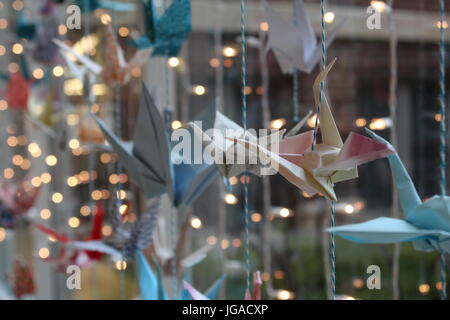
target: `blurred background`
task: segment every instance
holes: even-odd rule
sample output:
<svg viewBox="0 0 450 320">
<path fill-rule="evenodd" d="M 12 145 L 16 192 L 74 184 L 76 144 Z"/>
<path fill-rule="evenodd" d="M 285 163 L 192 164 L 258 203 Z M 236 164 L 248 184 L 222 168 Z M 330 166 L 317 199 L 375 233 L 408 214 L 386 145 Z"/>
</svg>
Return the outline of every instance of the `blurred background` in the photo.
<svg viewBox="0 0 450 320">
<path fill-rule="evenodd" d="M 109 217 L 117 184 L 123 185 L 121 196 L 127 205 L 126 222 L 133 223 L 145 206 L 144 198 L 126 174 L 116 175 L 115 167 L 118 157 L 105 144 L 102 134 L 88 115 L 89 111 L 97 113 L 113 126 L 113 105 L 119 98 L 122 139 L 129 140 L 133 137 L 142 83 L 146 84 L 160 105 L 166 105 L 171 117 L 171 127 L 175 129 L 212 103 L 219 101 L 222 113 L 241 124 L 241 82 L 239 4 L 237 0 L 192 0 L 192 30 L 178 57 L 151 57 L 143 67 L 131 70 L 131 80 L 120 88 L 120 95 L 99 80 L 94 86 L 95 104 L 86 104 L 84 85 L 71 74 L 58 50 L 49 39 L 56 36 L 102 65 L 105 58 L 105 25 L 111 22 L 117 32 L 119 42 L 128 60 L 136 50 L 129 42 L 132 35 L 143 30 L 142 11 L 117 12 L 99 8 L 87 14 L 82 12 L 82 30 L 68 30 L 66 9 L 72 1 L 54 1 L 55 8 L 49 14 L 42 9 L 48 2 L 43 0 L 0 0 L 0 164 L 3 184 L 19 184 L 24 179 L 40 192 L 24 220 L 12 227 L 5 224 L 0 229 L 0 282 L 2 298 L 15 298 L 11 283 L 34 275 L 34 289 L 22 297 L 33 299 L 133 299 L 139 297 L 134 263 L 115 264 L 106 257 L 82 271 L 81 290 L 67 290 L 65 269 L 57 268 L 62 246 L 30 225 L 34 222 L 45 224 L 74 239 L 88 238 L 95 210 L 104 209 L 107 217 L 101 231 L 105 239 L 112 235 Z M 327 52 L 328 59 L 338 58 L 327 82 L 332 110 L 343 139 L 352 131 L 361 132 L 367 126 L 388 140 L 397 135 L 397 149 L 423 200 L 439 192 L 439 106 L 438 102 L 439 54 L 439 1 L 420 0 L 410 1 L 328 0 L 326 4 L 326 28 L 345 18 L 346 22 Z M 323 197 L 306 195 L 277 174 L 265 180 L 251 175 L 249 179 L 251 270 L 262 270 L 263 299 L 327 299 L 329 238 L 323 231 L 329 224 L 329 205 Z M 215 245 L 206 258 L 191 270 L 193 282 L 201 292 L 223 273 L 229 275 L 219 297 L 223 299 L 242 299 L 245 286 L 244 250 L 243 176 L 229 178 L 230 190 L 218 178 L 195 202 L 193 206 L 177 213 L 177 237 L 188 245 L 186 251 L 208 244 Z M 437 299 L 442 286 L 439 280 L 439 254 L 415 251 L 411 244 L 402 244 L 399 257 L 398 293 L 392 277 L 396 260 L 392 245 L 360 245 L 337 238 L 337 294 L 346 299 Z M 270 111 L 270 128 L 290 128 L 294 125 L 293 77 L 282 73 L 272 52 L 260 50 L 269 28 L 260 0 L 247 0 L 247 74 L 248 128 L 262 128 L 267 126 L 263 118 L 264 112 Z M 337 184 L 336 225 L 348 224 L 391 215 L 394 210 L 389 165 L 384 159 L 360 166 L 358 179 Z M 317 66 L 311 74 L 299 73 L 297 97 L 301 116 L 315 110 L 311 86 L 318 71 Z M 319 0 L 305 0 L 306 11 L 319 37 L 321 20 Z M 366 288 L 368 265 L 380 265 L 382 283 L 380 291 Z M 269 0 L 270 5 L 288 21 L 292 20 L 293 1 Z M 381 14 L 381 29 L 369 30 L 366 25 L 367 9 L 371 5 Z M 27 86 L 12 86 L 10 79 L 16 73 L 28 74 Z M 25 106 L 16 109 L 10 103 L 24 97 L 26 90 L 30 93 Z M 159 11 L 172 1 L 154 0 Z M 303 130 L 315 127 L 313 114 Z M 393 98 L 396 102 L 396 117 L 390 112 Z M 17 261 L 27 265 L 29 274 L 19 268 Z M 135 4 L 140 9 L 141 1 L 121 0 Z M 160 212 L 164 218 L 170 209 Z"/>
</svg>

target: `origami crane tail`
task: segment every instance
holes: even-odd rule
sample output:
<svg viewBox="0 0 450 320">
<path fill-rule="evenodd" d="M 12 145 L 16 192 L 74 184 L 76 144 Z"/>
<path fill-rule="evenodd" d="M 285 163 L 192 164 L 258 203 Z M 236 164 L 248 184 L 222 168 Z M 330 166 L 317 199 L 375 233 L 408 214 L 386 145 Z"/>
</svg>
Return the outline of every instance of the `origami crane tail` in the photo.
<svg viewBox="0 0 450 320">
<path fill-rule="evenodd" d="M 92 72 L 97 75 L 102 71 L 102 67 L 90 59 L 78 53 L 63 42 L 61 40 L 54 38 L 53 41 L 61 50 L 72 55 L 77 59 L 84 65 Z"/>
<path fill-rule="evenodd" d="M 188 291 L 193 300 L 210 300 L 209 298 L 197 290 L 193 287 L 187 282 L 183 280 L 183 283 L 184 289 Z"/>
<path fill-rule="evenodd" d="M 227 276 L 224 274 L 215 281 L 205 293 L 205 295 L 208 299 L 213 300 L 215 300 L 217 297 L 219 293 L 221 287 Z"/>
<path fill-rule="evenodd" d="M 407 218 L 422 202 L 418 194 L 413 182 L 398 155 L 396 152 L 395 152 L 388 156 L 388 159 L 396 188 L 398 192 L 401 205 L 405 215 Z M 390 143 L 385 140 L 376 134 L 372 131 L 366 128 L 367 134 L 377 141 L 387 144 L 390 149 L 395 150 Z"/>
<path fill-rule="evenodd" d="M 68 243 L 72 240 L 71 239 L 65 236 L 60 234 L 54 230 L 46 227 L 40 224 L 34 224 L 34 226 L 42 232 L 46 234 L 52 238 L 62 243 Z"/>
</svg>

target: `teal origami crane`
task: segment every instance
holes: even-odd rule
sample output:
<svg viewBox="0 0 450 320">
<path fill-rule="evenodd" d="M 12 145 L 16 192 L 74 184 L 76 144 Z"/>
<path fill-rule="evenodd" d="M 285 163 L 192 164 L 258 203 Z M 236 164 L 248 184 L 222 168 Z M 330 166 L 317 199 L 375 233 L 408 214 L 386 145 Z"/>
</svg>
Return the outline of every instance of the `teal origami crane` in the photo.
<svg viewBox="0 0 450 320">
<path fill-rule="evenodd" d="M 134 40 L 134 45 L 141 49 L 153 47 L 153 56 L 163 56 L 170 57 L 178 55 L 184 41 L 188 36 L 192 28 L 191 21 L 191 7 L 190 0 L 174 0 L 172 4 L 167 8 L 161 17 L 158 17 L 155 7 L 152 0 L 143 0 L 145 23 L 145 32 L 146 34 Z"/>
<path fill-rule="evenodd" d="M 106 125 L 102 120 L 93 115 L 110 145 L 119 156 L 131 178 L 142 190 L 149 199 L 167 193 L 175 207 L 191 204 L 214 179 L 218 173 L 218 169 L 212 164 L 203 163 L 199 164 L 185 163 L 188 161 L 179 161 L 182 156 L 172 151 L 174 144 L 169 143 L 164 121 L 145 85 L 141 99 L 134 139 L 132 143 L 123 141 L 116 136 Z M 205 123 L 211 116 L 208 111 L 203 113 L 199 120 Z"/>
<path fill-rule="evenodd" d="M 387 157 L 390 165 L 396 188 L 398 192 L 401 205 L 405 216 L 404 220 L 384 217 L 361 223 L 341 226 L 327 229 L 326 231 L 335 233 L 337 235 L 349 240 L 362 243 L 383 244 L 405 242 L 413 242 L 415 249 L 422 251 L 432 251 L 436 250 L 441 252 L 450 253 L 450 197 L 440 195 L 436 195 L 427 200 L 422 202 L 415 188 L 413 183 L 397 153 L 394 153 Z M 383 139 L 370 130 L 366 129 L 369 135 L 379 141 L 391 145 L 387 141 Z"/>
<path fill-rule="evenodd" d="M 136 257 L 136 261 L 138 272 L 138 280 L 142 300 L 169 300 L 169 296 L 164 287 L 162 273 L 161 269 L 157 261 L 154 261 L 155 273 L 149 265 L 146 257 L 141 251 L 137 251 Z M 220 288 L 227 276 L 223 275 L 214 282 L 204 295 L 212 300 L 216 298 L 219 292 Z M 181 300 L 192 300 L 191 295 L 187 289 L 183 286 L 178 293 L 178 298 Z"/>
</svg>

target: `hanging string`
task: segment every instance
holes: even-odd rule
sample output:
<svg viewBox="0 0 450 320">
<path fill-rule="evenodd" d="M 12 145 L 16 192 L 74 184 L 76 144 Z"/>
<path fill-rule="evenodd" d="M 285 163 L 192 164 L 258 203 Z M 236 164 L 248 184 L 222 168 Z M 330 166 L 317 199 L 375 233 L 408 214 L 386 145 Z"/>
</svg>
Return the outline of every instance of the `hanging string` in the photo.
<svg viewBox="0 0 450 320">
<path fill-rule="evenodd" d="M 324 15 L 325 15 L 325 0 L 321 0 L 321 41 L 322 57 L 321 64 L 322 70 L 324 70 L 326 65 L 326 48 L 325 44 L 326 38 L 326 27 Z M 313 136 L 312 147 L 312 151 L 314 151 L 315 143 L 316 145 L 318 126 L 318 122 L 320 110 L 320 106 L 322 102 L 323 98 L 323 93 L 325 85 L 325 80 L 322 80 L 320 84 L 320 96 L 319 103 L 316 107 L 316 116 Z"/>
<path fill-rule="evenodd" d="M 336 265 L 335 242 L 335 238 L 333 232 L 330 235 L 330 242 L 329 255 L 331 275 L 330 274 L 331 290 L 331 299 L 334 300 L 336 293 L 336 270 L 335 263 Z M 326 66 L 326 34 L 325 11 L 325 0 L 321 0 L 320 4 L 321 8 L 321 44 L 322 54 L 321 65 L 321 69 L 324 70 Z M 322 80 L 320 84 L 320 94 L 319 103 L 316 107 L 316 116 L 313 137 L 312 145 L 311 149 L 314 151 L 317 138 L 318 124 L 320 111 L 320 107 L 324 96 L 325 80 Z M 335 224 L 335 218 L 334 203 L 335 202 L 331 201 L 330 206 L 331 206 L 330 219 L 330 224 L 332 228 Z"/>
<path fill-rule="evenodd" d="M 262 178 L 264 218 L 262 231 L 263 265 L 263 271 L 267 274 L 272 274 L 272 247 L 271 243 L 272 233 L 272 222 L 269 218 L 269 213 L 272 206 L 271 199 L 271 191 L 270 176 L 264 175 Z M 261 77 L 262 93 L 261 97 L 262 119 L 262 128 L 269 128 L 270 124 L 271 116 L 269 101 L 269 73 L 266 53 L 264 47 L 266 42 L 267 34 L 265 31 L 260 28 L 259 33 L 259 57 L 261 69 Z M 275 296 L 275 292 L 273 284 L 273 277 L 269 277 L 268 281 L 264 283 L 269 297 Z M 261 0 L 261 7 L 264 8 L 264 0 Z"/>
<path fill-rule="evenodd" d="M 242 64 L 241 74 L 242 86 L 241 90 L 242 100 L 242 113 L 244 133 L 247 131 L 247 104 L 245 91 L 246 85 L 247 87 L 246 80 L 246 37 L 245 33 L 246 21 L 245 12 L 246 14 L 245 0 L 240 0 L 240 11 L 241 17 L 240 21 L 241 27 L 240 29 L 241 33 Z M 250 248 L 249 225 L 249 216 L 248 193 L 248 177 L 247 173 L 244 173 L 244 200 L 245 240 L 246 282 L 246 290 L 250 290 L 250 272 L 251 268 L 250 261 Z"/>
<path fill-rule="evenodd" d="M 440 33 L 439 46 L 440 52 L 439 69 L 440 73 L 439 78 L 439 85 L 440 91 L 439 95 L 440 113 L 440 189 L 441 195 L 443 198 L 446 194 L 447 181 L 446 180 L 446 111 L 445 72 L 445 56 L 446 52 L 445 45 L 445 30 L 444 23 L 446 23 L 445 18 L 445 7 L 444 0 L 439 0 L 440 20 Z M 446 258 L 443 251 L 441 251 L 440 258 L 440 275 L 442 286 L 441 297 L 442 301 L 447 299 L 446 288 Z"/>
<path fill-rule="evenodd" d="M 116 84 L 114 87 L 114 104 L 113 109 L 114 131 L 116 135 L 120 138 L 122 137 L 121 109 L 121 102 L 120 85 Z M 122 256 L 121 266 L 119 272 L 119 296 L 120 300 L 126 300 L 125 281 L 125 277 L 124 260 Z M 116 183 L 115 192 L 115 199 L 113 207 L 114 213 L 116 215 L 120 215 L 120 207 L 122 203 L 122 183 Z M 117 175 L 120 176 L 122 173 L 122 164 L 119 158 L 116 163 L 115 170 Z M 113 6 L 111 24 L 112 23 L 113 30 L 115 30 L 115 24 L 117 20 L 116 11 Z M 117 3 L 114 0 L 113 5 L 114 7 Z"/>
<path fill-rule="evenodd" d="M 387 14 L 389 29 L 389 43 L 390 65 L 389 102 L 389 115 L 393 124 L 390 130 L 390 140 L 395 149 L 398 149 L 397 127 L 396 129 L 397 121 L 397 117 L 396 113 L 397 107 L 397 86 L 398 82 L 397 61 L 397 35 L 396 26 L 393 17 L 393 10 L 394 0 L 390 0 L 386 3 L 390 9 Z M 393 299 L 398 301 L 400 298 L 399 280 L 400 266 L 400 259 L 401 245 L 398 243 L 394 244 L 392 266 L 392 277 Z M 394 218 L 400 218 L 399 201 L 397 189 L 393 187 L 392 190 L 392 195 L 391 216 Z"/>
<path fill-rule="evenodd" d="M 301 120 L 300 119 L 300 114 L 299 93 L 299 76 L 300 74 L 298 69 L 295 69 L 293 73 L 293 86 L 292 90 L 293 94 L 292 98 L 293 102 L 293 117 L 294 123 L 296 123 Z M 298 7 L 299 3 L 297 2 L 300 0 L 294 0 L 293 5 L 294 8 L 293 13 L 293 18 L 294 26 L 298 26 L 298 19 L 297 15 Z"/>
</svg>

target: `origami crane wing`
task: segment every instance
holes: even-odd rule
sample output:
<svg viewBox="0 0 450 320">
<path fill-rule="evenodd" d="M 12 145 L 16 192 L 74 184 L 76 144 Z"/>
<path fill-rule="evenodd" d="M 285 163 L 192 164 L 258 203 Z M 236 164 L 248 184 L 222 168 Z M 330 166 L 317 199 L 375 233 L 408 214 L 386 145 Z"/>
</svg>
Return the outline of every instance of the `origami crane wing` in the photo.
<svg viewBox="0 0 450 320">
<path fill-rule="evenodd" d="M 102 69 L 102 67 L 90 59 L 83 55 L 79 54 L 74 50 L 63 42 L 61 40 L 54 38 L 53 41 L 60 49 L 63 56 L 68 54 L 72 55 L 77 59 L 90 71 L 97 75 L 101 73 Z M 77 75 L 80 72 L 76 72 Z M 65 58 L 66 60 L 67 62 L 67 58 Z"/>
<path fill-rule="evenodd" d="M 305 58 L 306 60 L 305 70 L 301 70 L 307 73 L 311 73 L 315 66 L 317 65 L 321 58 L 322 54 L 322 50 L 321 45 L 316 45 L 315 49 L 314 50 L 310 55 Z M 328 48 L 332 43 L 336 37 L 339 31 L 343 26 L 345 24 L 346 20 L 345 19 L 337 23 L 337 24 L 334 28 L 329 31 L 326 32 L 325 47 Z"/>
<path fill-rule="evenodd" d="M 389 165 L 390 165 L 392 174 L 394 179 L 394 183 L 398 192 L 401 205 L 407 221 L 409 217 L 413 212 L 422 202 L 417 192 L 413 182 L 398 155 L 395 151 L 394 153 L 388 156 Z M 376 140 L 387 145 L 388 145 L 389 149 L 394 150 L 391 144 L 376 134 L 372 131 L 366 128 L 367 134 Z"/>
<path fill-rule="evenodd" d="M 122 162 L 135 183 L 148 195 L 152 197 L 162 194 L 166 191 L 166 185 L 159 175 L 154 172 L 152 168 L 147 166 L 141 159 L 136 157 L 133 153 L 133 143 L 127 143 L 118 138 L 111 131 L 104 122 L 94 115 L 91 115 L 97 123 L 111 146 L 118 154 Z M 148 140 L 156 138 L 153 135 Z"/>
<path fill-rule="evenodd" d="M 331 232 L 348 240 L 361 243 L 376 244 L 383 244 L 415 241 L 427 238 L 431 238 L 431 239 L 443 236 L 450 236 L 450 233 L 437 230 L 430 230 L 417 228 L 416 226 L 403 220 L 383 217 L 361 223 L 347 225 L 326 229 L 327 232 Z"/>
<path fill-rule="evenodd" d="M 263 163 L 269 163 L 271 167 L 300 189 L 310 194 L 314 194 L 318 192 L 335 200 L 336 197 L 333 190 L 331 190 L 322 187 L 327 184 L 327 178 L 323 177 L 314 177 L 311 173 L 288 160 L 278 154 L 276 154 L 258 144 L 247 140 L 239 139 L 231 139 L 234 141 L 242 145 L 258 155 L 261 159 Z"/>
</svg>

